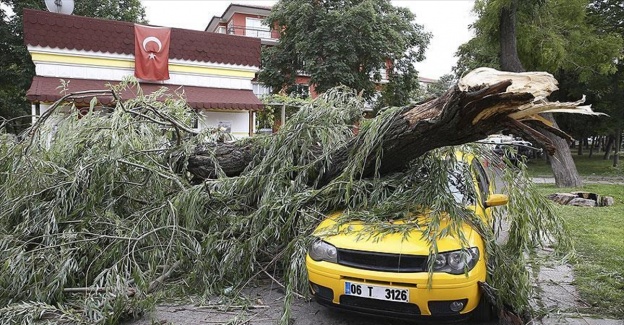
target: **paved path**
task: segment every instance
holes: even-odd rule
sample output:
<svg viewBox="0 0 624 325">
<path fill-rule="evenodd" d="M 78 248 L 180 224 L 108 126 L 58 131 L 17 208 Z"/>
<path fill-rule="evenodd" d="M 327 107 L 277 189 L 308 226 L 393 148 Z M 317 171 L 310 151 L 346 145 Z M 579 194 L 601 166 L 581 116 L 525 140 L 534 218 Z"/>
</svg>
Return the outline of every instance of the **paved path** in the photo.
<svg viewBox="0 0 624 325">
<path fill-rule="evenodd" d="M 587 310 L 590 306 L 585 302 L 581 298 L 573 284 L 574 280 L 573 270 L 571 265 L 558 263 L 555 258 L 549 258 L 553 251 L 543 250 L 540 254 L 542 261 L 541 267 L 536 279 L 534 279 L 538 295 L 533 301 L 533 305 L 536 310 L 542 310 L 546 312 L 546 316 L 531 323 L 532 324 L 555 325 L 559 324 L 582 325 L 624 325 L 624 320 L 620 320 L 599 318 L 582 313 L 581 310 Z M 624 184 L 624 177 L 619 177 L 608 178 L 604 177 L 586 177 L 582 181 L 587 184 Z M 555 184 L 555 179 L 552 177 L 533 177 L 533 182 L 537 184 Z"/>
<path fill-rule="evenodd" d="M 587 184 L 624 184 L 624 177 L 586 177 L 581 180 Z M 555 184 L 555 180 L 554 177 L 532 177 L 532 181 L 537 184 Z"/>
<path fill-rule="evenodd" d="M 533 298 L 533 305 L 536 310 L 545 312 L 546 316 L 529 324 L 556 325 L 560 324 L 581 325 L 624 325 L 624 320 L 606 319 L 588 315 L 581 312 L 591 307 L 587 303 L 583 301 L 573 284 L 574 280 L 573 270 L 571 265 L 558 263 L 556 258 L 549 258 L 554 253 L 550 250 L 542 250 L 539 255 L 542 261 L 540 270 L 535 280 L 538 297 Z"/>
</svg>

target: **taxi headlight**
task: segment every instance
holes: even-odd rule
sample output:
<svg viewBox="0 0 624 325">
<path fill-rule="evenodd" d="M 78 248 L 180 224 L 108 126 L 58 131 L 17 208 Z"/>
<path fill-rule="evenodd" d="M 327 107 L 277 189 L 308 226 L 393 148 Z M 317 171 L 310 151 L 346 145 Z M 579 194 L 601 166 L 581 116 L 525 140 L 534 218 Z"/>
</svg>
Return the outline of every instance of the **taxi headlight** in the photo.
<svg viewBox="0 0 624 325">
<path fill-rule="evenodd" d="M 312 244 L 308 252 L 310 257 L 311 258 L 316 261 L 325 261 L 335 263 L 337 263 L 337 252 L 336 248 L 332 245 L 324 241 L 317 239 Z"/>
<path fill-rule="evenodd" d="M 471 248 L 448 252 L 438 253 L 433 264 L 433 272 L 444 272 L 452 274 L 462 274 L 473 269 L 479 259 L 479 250 L 476 246 Z"/>
</svg>

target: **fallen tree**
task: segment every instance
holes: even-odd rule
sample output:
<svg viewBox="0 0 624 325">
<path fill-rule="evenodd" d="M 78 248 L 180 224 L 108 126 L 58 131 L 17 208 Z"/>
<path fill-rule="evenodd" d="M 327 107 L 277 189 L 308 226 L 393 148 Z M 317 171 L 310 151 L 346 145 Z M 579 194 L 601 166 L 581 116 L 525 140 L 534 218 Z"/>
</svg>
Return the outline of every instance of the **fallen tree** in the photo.
<svg viewBox="0 0 624 325">
<path fill-rule="evenodd" d="M 552 155 L 555 148 L 551 140 L 541 134 L 536 128 L 545 129 L 569 141 L 573 140 L 569 135 L 553 126 L 552 122 L 540 117 L 538 113 L 558 112 L 594 114 L 588 106 L 579 106 L 583 101 L 568 103 L 549 103 L 546 98 L 556 89 L 557 82 L 551 75 L 544 73 L 508 73 L 482 68 L 470 73 L 457 85 L 438 98 L 403 107 L 390 116 L 384 116 L 383 134 L 378 144 L 384 154 L 377 160 L 377 152 L 369 152 L 359 176 L 370 177 L 375 171 L 382 175 L 403 170 L 414 159 L 435 148 L 472 142 L 483 139 L 492 134 L 509 129 L 541 145 Z M 261 148 L 248 142 L 211 144 L 198 147 L 189 159 L 188 170 L 199 179 L 217 178 L 216 165 L 228 176 L 239 175 L 259 155 L 263 155 Z M 350 159 L 356 155 L 370 136 L 368 132 L 361 132 L 348 142 L 332 151 L 327 159 L 332 162 L 320 176 L 316 187 L 321 187 L 342 173 Z"/>
<path fill-rule="evenodd" d="M 478 140 L 508 124 L 533 135 L 526 121 L 539 111 L 556 109 L 587 110 L 576 103 L 547 103 L 544 96 L 555 88 L 553 78 L 543 74 L 497 76 L 485 70 L 472 75 L 442 97 L 419 104 L 385 110 L 354 138 L 351 124 L 362 113 L 363 103 L 352 91 L 338 88 L 305 105 L 273 136 L 252 138 L 232 144 L 219 142 L 220 135 L 209 130 L 198 134 L 186 126 L 193 118 L 182 98 L 166 97 L 164 91 L 121 102 L 105 117 L 94 110 L 78 119 L 70 114 L 55 127 L 44 123 L 63 102 L 57 102 L 20 140 L 0 133 L 0 261 L 0 323 L 51 320 L 60 323 L 116 323 L 152 307 L 158 294 L 232 295 L 263 274 L 275 274 L 274 281 L 282 281 L 287 295 L 282 323 L 288 323 L 289 304 L 297 295 L 308 293 L 304 262 L 312 231 L 327 213 L 340 209 L 350 212 L 354 218 L 366 214 L 371 222 L 377 222 L 387 231 L 398 231 L 387 224 L 387 217 L 402 218 L 415 206 L 433 207 L 431 213 L 439 215 L 450 209 L 459 212 L 455 223 L 472 222 L 470 212 L 462 210 L 445 190 L 447 181 L 443 172 L 457 167 L 452 160 L 441 159 L 454 150 L 445 146 Z M 551 211 L 546 200 L 532 191 L 530 183 L 510 169 L 505 177 L 511 204 L 496 218 L 505 218 L 511 230 L 509 244 L 501 245 L 495 242 L 495 229 L 480 226 L 492 265 L 487 283 L 496 289 L 495 303 L 520 314 L 527 311 L 531 288 L 526 266 L 527 251 L 554 238 L 562 252 L 569 248 L 563 222 Z M 136 80 L 112 87 L 99 95 L 119 93 L 123 87 L 137 87 Z M 425 180 L 417 177 L 422 166 L 441 172 Z M 200 177 L 207 179 L 194 186 L 188 179 Z M 65 100 L 90 94 L 68 94 Z M 202 164 L 193 163 L 200 156 Z"/>
</svg>

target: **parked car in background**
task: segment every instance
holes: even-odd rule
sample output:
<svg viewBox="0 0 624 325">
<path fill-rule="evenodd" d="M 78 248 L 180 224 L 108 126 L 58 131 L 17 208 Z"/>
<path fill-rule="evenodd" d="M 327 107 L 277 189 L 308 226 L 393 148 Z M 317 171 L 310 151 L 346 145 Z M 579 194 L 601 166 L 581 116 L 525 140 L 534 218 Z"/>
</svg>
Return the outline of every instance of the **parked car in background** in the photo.
<svg viewBox="0 0 624 325">
<path fill-rule="evenodd" d="M 536 158 L 541 157 L 543 150 L 534 146 L 532 143 L 521 138 L 508 135 L 495 134 L 477 142 L 480 143 L 492 146 L 492 150 L 501 157 L 505 157 L 512 165 L 517 166 L 519 161 L 529 158 Z"/>
</svg>

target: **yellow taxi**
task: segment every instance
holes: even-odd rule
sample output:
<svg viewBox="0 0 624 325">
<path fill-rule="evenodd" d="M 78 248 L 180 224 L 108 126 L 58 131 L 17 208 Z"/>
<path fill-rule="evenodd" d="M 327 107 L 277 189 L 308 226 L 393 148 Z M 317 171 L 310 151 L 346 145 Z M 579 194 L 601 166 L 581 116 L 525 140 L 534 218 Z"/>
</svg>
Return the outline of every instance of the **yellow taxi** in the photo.
<svg viewBox="0 0 624 325">
<path fill-rule="evenodd" d="M 413 223 L 408 234 L 392 233 L 381 236 L 370 236 L 371 228 L 359 220 L 338 224 L 341 211 L 328 216 L 316 229 L 315 238 L 308 251 L 306 261 L 310 290 L 319 304 L 361 313 L 403 318 L 437 320 L 435 319 L 454 320 L 470 318 L 481 321 L 491 319 L 492 307 L 482 295 L 478 282 L 485 282 L 487 273 L 484 242 L 481 236 L 469 225 L 463 223 L 459 231 L 464 237 L 463 242 L 456 237 L 446 236 L 437 240 L 437 254 L 431 254 L 430 245 L 422 234 L 428 218 L 415 216 L 409 220 L 388 222 Z M 465 154 L 460 159 L 468 164 L 473 180 L 464 183 L 474 184 L 473 198 L 467 206 L 487 224 L 492 224 L 490 207 L 504 205 L 509 201 L 506 195 L 492 193 L 493 186 L 483 166 L 474 156 Z M 440 232 L 449 224 L 443 220 L 439 225 Z M 327 232 L 333 227 L 339 231 Z M 456 189 L 449 185 L 452 193 Z"/>
</svg>

